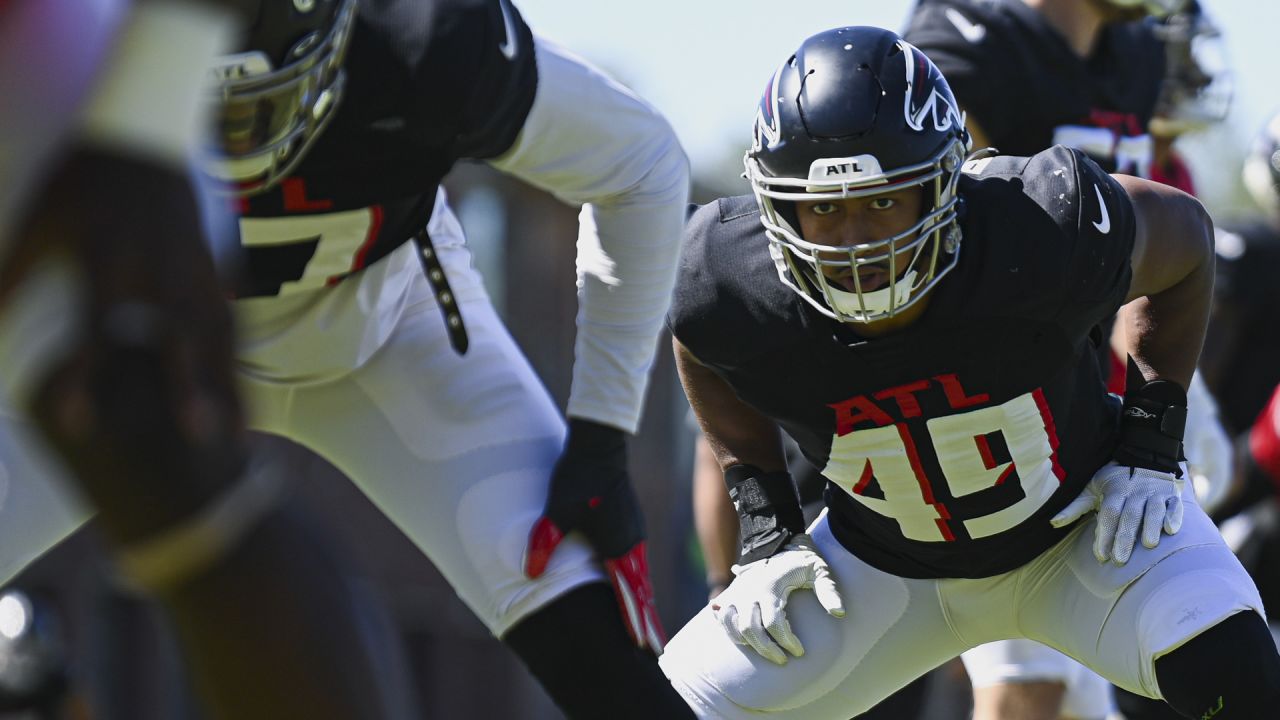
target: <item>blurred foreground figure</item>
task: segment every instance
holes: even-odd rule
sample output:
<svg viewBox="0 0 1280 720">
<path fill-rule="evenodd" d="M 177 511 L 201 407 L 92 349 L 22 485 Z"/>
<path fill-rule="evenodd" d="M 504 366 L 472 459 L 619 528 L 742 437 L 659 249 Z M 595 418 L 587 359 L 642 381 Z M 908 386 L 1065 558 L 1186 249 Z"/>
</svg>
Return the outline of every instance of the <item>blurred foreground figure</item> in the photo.
<svg viewBox="0 0 1280 720">
<path fill-rule="evenodd" d="M 288 438 L 313 450 L 348 476 L 431 560 L 491 632 L 512 647 L 566 713 L 574 717 L 676 717 L 689 712 L 656 665 L 664 640 L 648 576 L 643 520 L 627 472 L 627 436 L 638 427 L 649 371 L 672 287 L 688 186 L 688 163 L 669 125 L 654 109 L 598 71 L 533 34 L 507 0 L 238 0 L 250 17 L 244 43 L 211 63 L 218 104 L 215 141 L 200 166 L 236 196 L 244 270 L 235 286 L 237 384 L 245 391 L 249 427 Z M 578 242 L 579 332 L 567 423 L 496 315 L 440 183 L 456 162 L 473 158 L 582 207 Z M 40 511 L 39 536 L 0 546 L 0 566 L 18 564 L 74 528 L 80 517 L 48 504 Z M 178 419 L 204 428 L 198 406 Z M 520 242 L 546 242 L 522 228 Z"/>
<path fill-rule="evenodd" d="M 160 599 L 172 615 L 198 689 L 212 718 L 387 718 L 404 716 L 383 699 L 370 648 L 340 570 L 319 535 L 298 513 L 279 504 L 280 478 L 250 468 L 243 422 L 231 375 L 232 326 L 200 223 L 187 162 L 202 123 L 205 66 L 228 47 L 243 19 L 218 2 L 87 2 L 79 0 L 7 0 L 0 7 L 0 205 L 0 376 L 6 401 L 25 411 L 99 517 L 125 576 Z M 25 529 L 29 476 L 11 464 L 2 523 Z M 16 623 L 30 615 L 18 594 L 2 597 L 14 643 L 32 640 Z"/>
</svg>

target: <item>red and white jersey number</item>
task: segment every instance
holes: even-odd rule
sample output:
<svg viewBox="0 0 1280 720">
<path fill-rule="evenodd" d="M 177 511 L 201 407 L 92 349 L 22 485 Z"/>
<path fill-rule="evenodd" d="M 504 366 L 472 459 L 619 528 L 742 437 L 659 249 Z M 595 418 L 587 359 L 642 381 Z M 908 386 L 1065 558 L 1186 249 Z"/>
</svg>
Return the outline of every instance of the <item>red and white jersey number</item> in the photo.
<svg viewBox="0 0 1280 720">
<path fill-rule="evenodd" d="M 998 405 L 927 420 L 927 442 L 931 442 L 941 470 L 950 497 L 959 498 L 1001 485 L 1016 472 L 1025 495 L 1018 501 L 991 514 L 960 520 L 971 538 L 987 537 L 1010 529 L 1034 515 L 1057 489 L 1064 475 L 1056 459 L 1057 437 L 1042 391 L 1038 389 Z M 916 443 L 905 422 L 859 430 L 833 436 L 829 461 L 822 473 L 869 509 L 897 521 L 905 538 L 920 541 L 949 541 L 955 538 L 947 523 L 952 519 L 947 507 L 935 495 L 934 481 L 925 475 Z M 992 453 L 991 438 L 999 432 L 1008 448 L 1009 459 L 999 463 Z M 865 492 L 874 478 L 884 498 L 868 496 Z"/>
</svg>

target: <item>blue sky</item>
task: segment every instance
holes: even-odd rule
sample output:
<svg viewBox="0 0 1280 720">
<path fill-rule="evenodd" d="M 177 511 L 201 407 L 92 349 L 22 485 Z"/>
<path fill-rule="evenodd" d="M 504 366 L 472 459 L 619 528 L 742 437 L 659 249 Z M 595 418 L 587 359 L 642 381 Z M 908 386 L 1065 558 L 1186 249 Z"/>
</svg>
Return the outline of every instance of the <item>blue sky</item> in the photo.
<svg viewBox="0 0 1280 720">
<path fill-rule="evenodd" d="M 747 141 L 756 100 L 770 72 L 807 36 L 828 27 L 850 24 L 876 25 L 897 29 L 904 25 L 912 0 L 648 0 L 644 2 L 585 0 L 514 0 L 535 32 L 555 41 L 613 73 L 665 113 L 675 127 L 692 159 L 697 176 L 718 176 L 731 171 Z M 1224 158 L 1232 163 L 1269 114 L 1280 107 L 1280 83 L 1276 79 L 1276 30 L 1280 28 L 1280 4 L 1272 0 L 1202 0 L 1223 31 L 1235 78 L 1236 96 L 1226 129 L 1186 144 L 1188 153 L 1201 185 L 1206 185 L 1204 175 L 1214 181 Z"/>
</svg>

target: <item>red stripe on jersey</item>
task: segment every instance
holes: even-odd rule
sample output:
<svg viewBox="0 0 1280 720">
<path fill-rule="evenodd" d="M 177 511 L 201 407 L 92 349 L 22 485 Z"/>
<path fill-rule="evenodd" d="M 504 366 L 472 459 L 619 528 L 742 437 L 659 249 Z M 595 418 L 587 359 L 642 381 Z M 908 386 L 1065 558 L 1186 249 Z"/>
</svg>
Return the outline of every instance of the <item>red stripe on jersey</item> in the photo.
<svg viewBox="0 0 1280 720">
<path fill-rule="evenodd" d="M 986 435 L 976 435 L 974 439 L 985 468 L 989 470 L 993 469 L 997 466 Z"/>
<path fill-rule="evenodd" d="M 1280 387 L 1278 387 L 1267 406 L 1259 416 L 1250 430 L 1249 439 L 1249 449 L 1257 465 L 1270 476 L 1280 492 Z"/>
<path fill-rule="evenodd" d="M 1058 454 L 1059 441 L 1056 431 L 1056 426 L 1052 413 L 1044 396 L 1042 388 L 1036 388 L 1033 392 L 1033 396 L 1041 415 L 1051 448 L 1051 455 L 1052 469 L 1060 484 L 1064 481 L 1066 476 L 1065 471 L 1059 463 Z"/>
<path fill-rule="evenodd" d="M 946 542 L 951 542 L 955 540 L 955 536 L 947 522 L 951 517 L 948 510 L 942 505 L 936 505 L 935 507 L 942 516 L 935 521 Z"/>
<path fill-rule="evenodd" d="M 363 268 L 367 257 L 370 250 L 378 238 L 384 218 L 384 211 L 382 205 L 374 205 L 369 208 L 370 214 L 370 225 L 366 240 L 357 251 L 353 263 L 353 271 Z"/>
<path fill-rule="evenodd" d="M 923 470 L 921 461 L 915 444 L 905 424 L 897 423 L 896 427 L 907 453 L 910 465 L 921 490 L 922 497 L 926 503 L 934 507 L 941 517 L 936 521 L 940 531 L 948 542 L 956 540 L 954 534 L 945 521 L 951 517 L 949 512 L 943 504 L 936 501 L 929 481 Z"/>
<path fill-rule="evenodd" d="M 369 207 L 370 219 L 366 238 L 354 254 L 351 268 L 345 273 L 329 277 L 326 281 L 326 286 L 334 286 L 349 274 L 363 268 L 368 254 L 378 238 L 384 218 L 384 212 L 381 205 L 374 205 Z"/>
<path fill-rule="evenodd" d="M 1106 381 L 1107 391 L 1112 394 L 1123 395 L 1126 387 L 1127 373 L 1127 359 L 1114 352 L 1108 353 L 1110 359 L 1109 366 L 1109 373 Z"/>
<path fill-rule="evenodd" d="M 858 481 L 852 489 L 854 494 L 862 494 L 874 476 L 872 465 L 870 459 L 865 460 L 864 469 Z"/>
<path fill-rule="evenodd" d="M 994 484 L 997 486 L 1003 485 L 1016 468 L 1014 462 L 1010 462 Z"/>
</svg>

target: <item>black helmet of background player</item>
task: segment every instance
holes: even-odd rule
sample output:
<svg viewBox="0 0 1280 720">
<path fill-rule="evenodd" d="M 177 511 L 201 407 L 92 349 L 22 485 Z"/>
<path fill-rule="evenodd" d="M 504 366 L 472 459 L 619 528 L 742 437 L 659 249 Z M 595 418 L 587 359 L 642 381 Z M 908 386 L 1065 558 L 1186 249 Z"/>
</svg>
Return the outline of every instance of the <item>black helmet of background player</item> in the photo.
<svg viewBox="0 0 1280 720">
<path fill-rule="evenodd" d="M 1196 0 L 1191 0 L 1184 9 L 1166 18 L 1148 20 L 1153 33 L 1165 46 L 1166 67 L 1161 89 L 1150 127 L 1152 134 L 1163 137 L 1175 137 L 1184 133 L 1202 129 L 1225 118 L 1230 106 L 1233 92 L 1233 78 L 1228 66 L 1221 33 Z"/>
<path fill-rule="evenodd" d="M 1243 178 L 1245 186 L 1257 204 L 1274 220 L 1280 220 L 1280 112 L 1270 118 L 1263 130 L 1256 139 L 1243 165 Z"/>
<path fill-rule="evenodd" d="M 216 145 L 203 164 L 210 175 L 231 185 L 238 194 L 249 195 L 266 190 L 293 170 L 332 117 L 341 98 L 344 84 L 343 61 L 356 17 L 356 0 L 234 0 L 249 20 L 241 52 L 221 58 L 211 72 L 217 104 L 214 131 Z"/>
<path fill-rule="evenodd" d="M 890 31 L 872 27 L 844 27 L 810 37 L 778 69 L 767 84 L 756 118 L 752 147 L 745 156 L 746 175 L 755 193 L 780 279 L 820 312 L 838 321 L 867 323 L 891 317 L 919 301 L 956 264 L 960 246 L 956 190 L 969 139 L 954 97 L 941 73 L 923 53 Z M 864 198 L 915 186 L 923 188 L 923 211 L 917 223 L 901 233 L 871 242 L 835 248 L 806 241 L 801 236 L 794 202 Z M 889 283 L 875 290 L 863 291 L 858 281 L 858 266 L 876 263 L 888 271 Z M 835 273 L 849 268 L 855 284 L 853 293 L 831 284 L 823 268 Z"/>
</svg>

